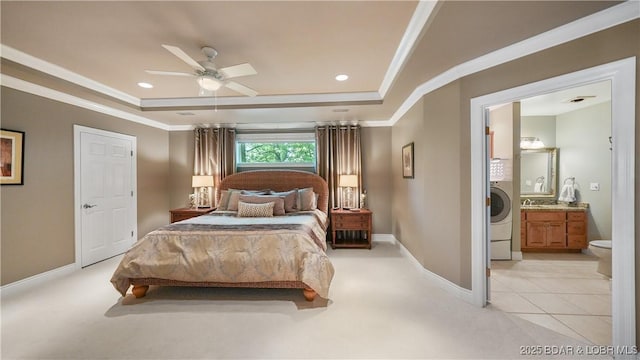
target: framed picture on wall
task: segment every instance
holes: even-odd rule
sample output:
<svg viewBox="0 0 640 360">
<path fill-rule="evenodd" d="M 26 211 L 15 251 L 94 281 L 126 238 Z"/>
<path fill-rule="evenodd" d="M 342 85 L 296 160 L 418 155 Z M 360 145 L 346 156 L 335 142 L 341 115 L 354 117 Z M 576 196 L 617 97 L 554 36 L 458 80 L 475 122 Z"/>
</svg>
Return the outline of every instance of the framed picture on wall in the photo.
<svg viewBox="0 0 640 360">
<path fill-rule="evenodd" d="M 24 132 L 4 129 L 0 129 L 0 185 L 22 185 L 23 183 L 24 140 Z"/>
<path fill-rule="evenodd" d="M 414 178 L 414 143 L 412 142 L 402 147 L 402 166 L 403 178 Z"/>
</svg>

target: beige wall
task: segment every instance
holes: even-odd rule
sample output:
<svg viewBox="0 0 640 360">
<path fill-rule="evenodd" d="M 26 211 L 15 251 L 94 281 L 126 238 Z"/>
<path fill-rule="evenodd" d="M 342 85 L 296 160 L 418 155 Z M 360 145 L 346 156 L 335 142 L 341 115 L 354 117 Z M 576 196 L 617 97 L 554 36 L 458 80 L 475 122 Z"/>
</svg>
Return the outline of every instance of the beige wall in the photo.
<svg viewBox="0 0 640 360">
<path fill-rule="evenodd" d="M 467 289 L 471 288 L 470 171 L 470 102 L 472 98 L 484 95 L 633 56 L 640 57 L 640 19 L 542 51 L 465 77 L 424 96 L 423 100 L 424 108 L 418 102 L 392 129 L 392 165 L 394 179 L 393 198 L 393 233 L 426 268 Z M 403 180 L 399 171 L 399 147 L 408 141 L 416 141 L 417 159 L 436 153 L 441 155 L 438 169 L 428 162 L 426 171 L 416 168 L 416 180 Z M 414 201 L 425 200 L 431 192 L 445 193 L 449 196 L 438 196 L 422 203 L 417 210 Z M 636 72 L 636 93 L 640 94 L 640 71 Z M 636 157 L 636 178 L 640 177 L 640 157 Z M 636 266 L 637 289 L 640 289 L 640 267 Z M 443 125 L 430 120 L 436 119 L 435 114 L 442 114 Z M 636 142 L 640 144 L 640 126 L 636 126 Z M 640 117 L 640 102 L 636 102 L 636 118 Z M 636 246 L 636 258 L 640 260 L 640 246 Z M 640 213 L 640 201 L 636 199 L 636 212 Z M 640 183 L 636 183 L 636 192 L 640 195 Z M 639 234 L 640 222 L 636 222 L 636 234 Z M 437 216 L 441 222 L 435 222 L 431 216 Z M 437 174 L 442 179 L 430 179 Z M 419 225 L 422 220 L 426 225 Z"/>
<path fill-rule="evenodd" d="M 424 228 L 423 218 L 427 216 L 423 200 L 426 189 L 424 185 L 425 168 L 423 164 L 424 160 L 424 149 L 428 146 L 421 139 L 423 132 L 423 100 L 416 103 L 396 124 L 392 129 L 391 154 L 392 152 L 391 171 L 393 177 L 392 200 L 392 233 L 413 255 L 419 262 L 426 266 L 423 258 L 425 245 L 423 240 Z M 412 142 L 414 143 L 414 156 L 415 162 L 413 179 L 404 179 L 402 173 L 401 153 L 402 147 Z"/>
<path fill-rule="evenodd" d="M 392 153 L 391 148 L 391 127 L 375 127 L 373 128 L 362 128 L 361 136 L 362 156 L 363 178 L 363 185 L 367 192 L 367 201 L 369 209 L 373 211 L 373 230 L 374 234 L 391 234 L 391 229 L 392 215 L 391 211 L 392 187 L 392 173 L 390 169 Z"/>
<path fill-rule="evenodd" d="M 461 233 L 460 215 L 450 216 L 461 212 L 460 173 L 461 148 L 460 127 L 459 82 L 453 82 L 437 91 L 426 95 L 420 103 L 416 104 L 406 116 L 393 127 L 393 147 L 394 155 L 392 163 L 394 174 L 393 220 L 395 225 L 394 234 L 414 255 L 429 270 L 456 283 L 461 283 Z M 403 145 L 414 141 L 415 163 L 415 179 L 402 179 L 400 151 Z"/>
<path fill-rule="evenodd" d="M 170 162 L 169 166 L 170 202 L 171 209 L 189 206 L 189 195 L 195 191 L 191 186 L 191 176 L 193 175 L 194 161 L 194 151 L 195 141 L 194 132 L 190 130 L 188 131 L 174 131 L 169 133 L 169 144 Z"/>
<path fill-rule="evenodd" d="M 138 222 L 138 236 L 142 236 L 151 230 L 168 222 L 169 199 L 167 195 L 168 185 L 168 136 L 167 132 L 28 94 L 3 87 L 1 95 L 2 106 L 1 110 L 2 128 L 25 131 L 24 185 L 0 187 L 1 201 L 0 223 L 1 227 L 1 284 L 3 285 L 75 262 L 74 215 L 73 125 L 77 124 L 137 136 Z"/>
</svg>

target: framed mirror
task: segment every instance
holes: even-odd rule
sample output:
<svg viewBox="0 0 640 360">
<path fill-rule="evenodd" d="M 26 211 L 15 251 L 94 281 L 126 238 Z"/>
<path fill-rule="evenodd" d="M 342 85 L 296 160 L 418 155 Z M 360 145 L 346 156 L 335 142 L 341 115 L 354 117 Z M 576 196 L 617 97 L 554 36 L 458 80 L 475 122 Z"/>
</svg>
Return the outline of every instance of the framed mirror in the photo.
<svg viewBox="0 0 640 360">
<path fill-rule="evenodd" d="M 557 191 L 557 158 L 558 148 L 542 148 L 540 149 L 521 149 L 521 166 L 520 175 L 521 183 L 520 192 L 522 198 L 542 198 L 555 199 Z"/>
</svg>

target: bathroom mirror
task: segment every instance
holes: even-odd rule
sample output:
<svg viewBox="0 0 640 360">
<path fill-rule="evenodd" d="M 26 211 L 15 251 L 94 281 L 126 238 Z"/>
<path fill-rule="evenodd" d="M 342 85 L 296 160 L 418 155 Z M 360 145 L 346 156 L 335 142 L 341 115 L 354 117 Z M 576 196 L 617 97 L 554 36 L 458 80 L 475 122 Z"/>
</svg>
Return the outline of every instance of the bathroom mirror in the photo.
<svg viewBox="0 0 640 360">
<path fill-rule="evenodd" d="M 521 149 L 521 187 L 520 192 L 522 198 L 544 198 L 555 199 L 557 188 L 557 148 L 542 148 L 540 149 Z"/>
</svg>

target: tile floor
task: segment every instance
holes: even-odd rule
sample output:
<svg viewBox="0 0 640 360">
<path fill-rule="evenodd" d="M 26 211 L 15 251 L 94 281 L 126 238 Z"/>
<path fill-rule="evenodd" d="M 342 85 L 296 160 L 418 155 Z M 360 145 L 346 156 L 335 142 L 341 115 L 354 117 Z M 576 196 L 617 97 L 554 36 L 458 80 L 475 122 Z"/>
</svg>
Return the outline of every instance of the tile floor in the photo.
<svg viewBox="0 0 640 360">
<path fill-rule="evenodd" d="M 560 254 L 524 253 L 523 261 L 492 261 L 491 286 L 491 306 L 573 338 L 599 345 L 611 345 L 611 302 L 610 279 L 596 272 L 597 258 L 593 256 L 579 253 L 571 254 Z"/>
</svg>

